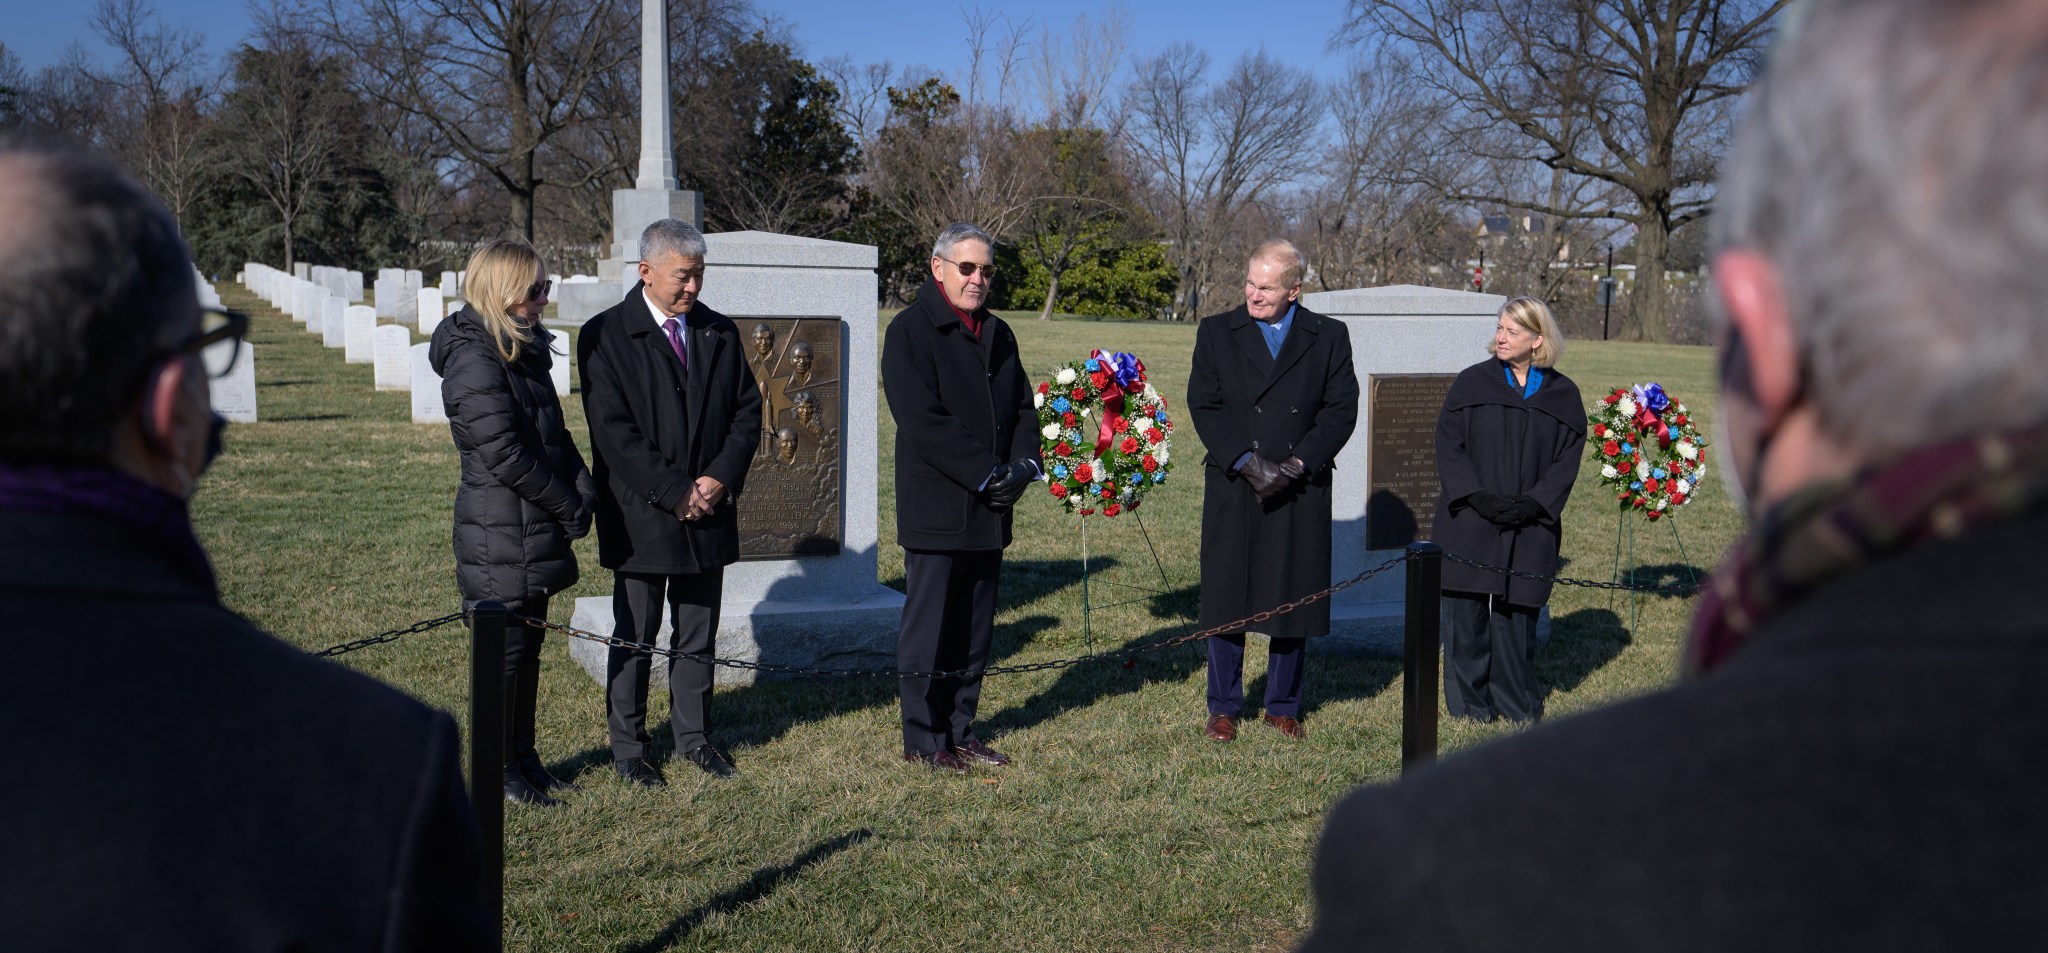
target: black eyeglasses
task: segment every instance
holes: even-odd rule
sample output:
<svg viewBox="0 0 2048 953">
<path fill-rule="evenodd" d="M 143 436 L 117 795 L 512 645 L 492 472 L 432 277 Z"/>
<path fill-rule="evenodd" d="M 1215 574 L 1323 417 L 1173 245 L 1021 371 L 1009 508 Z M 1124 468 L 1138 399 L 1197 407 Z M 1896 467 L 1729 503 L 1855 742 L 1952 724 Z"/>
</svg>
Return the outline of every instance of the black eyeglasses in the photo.
<svg viewBox="0 0 2048 953">
<path fill-rule="evenodd" d="M 532 301 L 540 298 L 545 295 L 551 295 L 554 284 L 553 279 L 542 279 L 529 287 L 524 301 Z"/>
<path fill-rule="evenodd" d="M 994 280 L 997 275 L 994 265 L 984 265 L 974 262 L 958 262 L 940 257 L 941 260 L 953 265 L 960 272 L 963 277 L 971 277 L 979 272 L 990 280 Z"/>
<path fill-rule="evenodd" d="M 222 308 L 201 307 L 201 329 L 199 333 L 172 348 L 172 354 L 198 356 L 211 378 L 223 378 L 234 368 L 241 344 L 249 328 L 249 319 L 246 314 Z"/>
</svg>

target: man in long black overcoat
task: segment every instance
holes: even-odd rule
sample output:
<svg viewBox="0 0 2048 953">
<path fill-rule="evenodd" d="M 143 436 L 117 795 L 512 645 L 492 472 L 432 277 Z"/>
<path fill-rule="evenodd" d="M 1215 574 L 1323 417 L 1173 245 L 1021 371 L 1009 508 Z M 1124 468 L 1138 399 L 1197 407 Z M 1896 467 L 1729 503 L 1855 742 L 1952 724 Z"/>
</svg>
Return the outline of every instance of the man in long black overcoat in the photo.
<svg viewBox="0 0 2048 953">
<path fill-rule="evenodd" d="M 1040 474 L 1040 447 L 1030 389 L 1012 330 L 985 307 L 992 274 L 994 240 L 974 225 L 957 224 L 941 232 L 929 261 L 933 277 L 919 288 L 915 301 L 892 319 L 885 333 L 881 380 L 896 427 L 895 475 L 898 541 L 905 551 L 906 599 L 897 647 L 901 671 L 965 671 L 964 677 L 899 679 L 905 759 L 961 772 L 972 762 L 1001 767 L 1010 760 L 976 737 L 973 723 L 991 640 L 1002 551 L 1011 540 L 1011 506 Z"/>
<path fill-rule="evenodd" d="M 695 301 L 703 279 L 705 247 L 702 235 L 687 223 L 664 218 L 643 233 L 640 281 L 619 304 L 586 322 L 577 343 L 599 501 L 596 516 L 600 564 L 614 571 L 615 635 L 641 645 L 654 645 L 666 606 L 678 652 L 713 655 L 724 568 L 740 556 L 736 501 L 761 436 L 761 395 L 733 321 Z M 647 757 L 646 698 L 651 659 L 647 652 L 613 646 L 608 657 L 608 728 L 616 771 L 629 780 L 652 787 L 663 781 Z M 712 675 L 710 664 L 671 658 L 669 680 L 675 752 L 715 777 L 733 774 L 729 760 L 709 742 Z"/>
<path fill-rule="evenodd" d="M 1200 625 L 1206 628 L 1227 624 L 1327 588 L 1331 582 L 1332 480 L 1335 458 L 1354 431 L 1359 393 L 1346 326 L 1298 305 L 1306 262 L 1293 244 L 1277 240 L 1261 245 L 1249 262 L 1244 306 L 1203 319 L 1198 330 L 1188 391 L 1189 414 L 1206 449 L 1201 558 Z M 1300 718 L 1306 639 L 1329 633 L 1330 602 L 1326 599 L 1264 622 L 1256 630 L 1270 639 L 1263 720 L 1289 737 L 1305 737 Z M 1241 709 L 1245 626 L 1233 632 L 1207 639 L 1209 664 L 1207 738 L 1233 741 Z"/>
</svg>

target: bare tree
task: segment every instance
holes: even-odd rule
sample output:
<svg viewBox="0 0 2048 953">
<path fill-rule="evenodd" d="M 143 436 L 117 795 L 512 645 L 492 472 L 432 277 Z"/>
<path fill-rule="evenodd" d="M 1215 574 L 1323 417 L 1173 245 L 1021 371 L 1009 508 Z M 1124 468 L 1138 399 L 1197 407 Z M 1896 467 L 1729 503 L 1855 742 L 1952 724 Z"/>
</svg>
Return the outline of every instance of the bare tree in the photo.
<svg viewBox="0 0 2048 953">
<path fill-rule="evenodd" d="M 1558 220 L 1604 218 L 1634 226 L 1638 253 L 1637 331 L 1653 341 L 1667 338 L 1663 292 L 1671 232 L 1707 214 L 1711 187 L 1733 99 L 1743 91 L 1776 18 L 1789 0 L 1351 0 L 1343 37 L 1371 56 L 1389 49 L 1414 53 L 1410 79 L 1456 104 L 1449 124 L 1461 146 L 1482 160 L 1531 163 L 1614 186 L 1621 200 L 1605 207 L 1579 208 L 1457 185 L 1452 197 L 1477 206 L 1514 206 Z"/>
<path fill-rule="evenodd" d="M 418 118 L 509 199 L 509 221 L 518 234 L 534 238 L 536 194 L 543 188 L 577 189 L 625 169 L 632 153 L 550 165 L 552 148 L 570 132 L 591 123 L 619 119 L 595 114 L 592 86 L 637 61 L 637 10 L 620 0 L 305 0 L 300 17 L 330 50 L 346 50 L 358 62 L 362 91 L 377 101 Z"/>
<path fill-rule="evenodd" d="M 1304 200 L 1299 241 L 1315 267 L 1312 280 L 1324 290 L 1402 283 L 1435 284 L 1465 256 L 1465 222 L 1435 183 L 1454 176 L 1459 165 L 1455 150 L 1442 140 L 1443 102 L 1415 94 L 1398 80 L 1401 70 L 1397 62 L 1387 58 L 1356 69 L 1329 89 L 1336 138 Z"/>
<path fill-rule="evenodd" d="M 1150 181 L 1156 215 L 1171 244 L 1170 257 L 1181 281 L 1171 314 L 1177 320 L 1188 320 L 1231 299 L 1218 272 L 1228 255 L 1266 236 L 1243 234 L 1242 219 L 1250 209 L 1299 177 L 1318 150 L 1316 132 L 1322 113 L 1320 90 L 1311 76 L 1261 51 L 1240 56 L 1220 83 L 1208 85 L 1208 54 L 1188 44 L 1179 44 L 1140 63 L 1125 102 L 1130 112 L 1124 137 Z"/>
<path fill-rule="evenodd" d="M 203 138 L 206 123 L 204 114 L 214 95 L 214 80 L 205 73 L 204 36 L 188 29 L 161 24 L 143 0 L 99 0 L 87 18 L 90 29 L 116 53 L 117 63 L 107 68 L 78 63 L 92 89 L 112 114 L 101 130 L 106 146 L 185 225 L 204 188 L 207 159 Z"/>
</svg>

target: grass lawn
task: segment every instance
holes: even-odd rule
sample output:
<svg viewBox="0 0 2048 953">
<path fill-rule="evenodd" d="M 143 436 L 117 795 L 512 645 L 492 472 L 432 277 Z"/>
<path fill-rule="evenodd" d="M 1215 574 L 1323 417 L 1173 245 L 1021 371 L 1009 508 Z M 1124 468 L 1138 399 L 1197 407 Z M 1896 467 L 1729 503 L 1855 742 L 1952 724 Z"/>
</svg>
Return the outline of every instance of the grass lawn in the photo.
<svg viewBox="0 0 2048 953">
<path fill-rule="evenodd" d="M 506 948 L 514 950 L 1288 950 L 1311 923 L 1307 867 L 1327 804 L 1357 784 L 1389 781 L 1398 770 L 1400 667 L 1397 659 L 1318 657 L 1310 662 L 1306 742 L 1292 743 L 1253 723 L 1229 746 L 1202 739 L 1204 666 L 1198 644 L 1146 655 L 1134 667 L 1094 666 L 990 678 L 982 698 L 983 736 L 1017 760 L 1007 771 L 941 777 L 902 764 L 893 683 L 772 682 L 717 692 L 714 735 L 744 773 L 738 782 L 714 783 L 685 765 L 669 765 L 670 787 L 649 793 L 609 775 L 603 694 L 550 636 L 540 698 L 541 756 L 584 786 L 561 810 L 507 809 Z M 234 426 L 193 507 L 230 607 L 308 650 L 451 612 L 458 606 L 450 545 L 450 507 L 459 472 L 447 427 L 411 425 L 406 393 L 374 393 L 370 365 L 354 365 L 238 286 L 221 286 L 228 304 L 253 314 L 261 423 Z M 1612 703 L 1669 681 L 1691 602 L 1559 587 L 1553 601 L 1554 636 L 1538 660 L 1552 717 Z M 1048 498 L 1021 503 L 997 621 L 994 664 L 1053 660 L 1082 650 L 1078 536 Z M 1200 449 L 1188 421 L 1177 416 L 1176 472 L 1143 509 L 1170 583 L 1168 594 L 1093 614 L 1095 648 L 1187 630 L 1196 600 Z M 1014 319 L 1032 376 L 1097 346 L 1139 353 L 1174 408 L 1182 408 L 1193 326 Z M 1710 352 L 1699 348 L 1573 342 L 1562 367 L 1590 398 L 1615 385 L 1656 379 L 1689 403 L 1704 425 L 1713 422 Z M 453 625 L 340 660 L 460 717 L 468 690 L 464 631 Z M 1636 526 L 1632 563 L 1665 580 L 1712 566 L 1740 530 L 1742 521 L 1713 481 L 1677 519 L 1689 559 L 1682 559 L 1665 524 Z M 1566 517 L 1565 575 L 1605 580 L 1613 571 L 1618 519 L 1587 465 Z M 1090 527 L 1091 564 L 1109 578 L 1158 579 L 1131 520 Z M 567 622 L 573 599 L 610 593 L 589 538 L 578 544 L 585 581 L 555 600 L 552 619 Z M 880 580 L 902 587 L 890 482 L 882 480 Z M 1446 725 L 1446 752 L 1508 733 L 1510 728 Z M 1247 659 L 1248 696 L 1262 692 L 1263 652 Z M 588 448 L 579 404 L 565 401 L 575 439 Z M 890 420 L 881 406 L 883 470 L 892 465 Z"/>
</svg>

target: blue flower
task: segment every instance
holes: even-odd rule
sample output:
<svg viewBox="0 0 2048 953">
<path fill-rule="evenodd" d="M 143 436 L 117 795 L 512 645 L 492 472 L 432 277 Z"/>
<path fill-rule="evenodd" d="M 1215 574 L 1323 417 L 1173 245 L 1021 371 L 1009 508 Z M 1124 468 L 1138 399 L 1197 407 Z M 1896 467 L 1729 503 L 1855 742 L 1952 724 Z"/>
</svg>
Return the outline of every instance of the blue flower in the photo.
<svg viewBox="0 0 2048 953">
<path fill-rule="evenodd" d="M 1152 482 L 1156 484 L 1162 482 L 1165 478 L 1167 474 L 1163 471 L 1153 472 L 1151 476 Z"/>
<path fill-rule="evenodd" d="M 1631 444 L 1627 442 L 1623 442 L 1621 445 L 1621 451 L 1624 455 L 1632 452 L 1633 448 Z"/>
<path fill-rule="evenodd" d="M 1095 483 L 1091 483 L 1088 489 L 1088 494 L 1091 496 L 1099 496 L 1101 492 L 1102 486 L 1099 482 Z"/>
<path fill-rule="evenodd" d="M 1052 473 L 1055 478 L 1062 479 L 1066 478 L 1068 474 L 1068 469 L 1064 466 L 1056 466 L 1053 469 Z"/>
<path fill-rule="evenodd" d="M 1064 414 L 1070 410 L 1071 406 L 1070 401 L 1065 397 L 1059 397 L 1054 400 L 1051 406 L 1056 413 Z"/>
<path fill-rule="evenodd" d="M 1085 367 L 1087 371 L 1094 372 L 1100 370 L 1100 364 L 1098 360 L 1091 358 L 1085 361 Z"/>
<path fill-rule="evenodd" d="M 1643 484 L 1639 481 L 1630 482 L 1630 489 L 1635 490 L 1641 490 Z"/>
<path fill-rule="evenodd" d="M 1653 478 L 1660 480 L 1664 479 L 1667 475 L 1667 471 L 1661 468 L 1654 468 L 1651 474 Z"/>
</svg>

